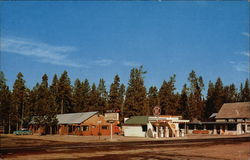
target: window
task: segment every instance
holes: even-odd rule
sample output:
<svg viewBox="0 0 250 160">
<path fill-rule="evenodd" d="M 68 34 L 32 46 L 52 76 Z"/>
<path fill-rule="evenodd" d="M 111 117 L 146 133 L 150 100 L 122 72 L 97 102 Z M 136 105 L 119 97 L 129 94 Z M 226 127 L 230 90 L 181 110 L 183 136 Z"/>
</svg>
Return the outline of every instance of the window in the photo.
<svg viewBox="0 0 250 160">
<path fill-rule="evenodd" d="M 96 126 L 94 125 L 92 125 L 92 128 L 96 128 Z"/>
<path fill-rule="evenodd" d="M 102 126 L 103 131 L 104 130 L 108 130 L 108 126 Z"/>
<path fill-rule="evenodd" d="M 147 132 L 147 125 L 142 125 L 142 130 L 143 132 Z"/>
<path fill-rule="evenodd" d="M 250 125 L 247 125 L 247 131 L 250 131 Z"/>
<path fill-rule="evenodd" d="M 82 126 L 82 131 L 88 131 L 89 130 L 89 126 Z"/>
<path fill-rule="evenodd" d="M 231 131 L 236 131 L 236 124 L 229 124 L 228 126 L 228 130 Z"/>
</svg>

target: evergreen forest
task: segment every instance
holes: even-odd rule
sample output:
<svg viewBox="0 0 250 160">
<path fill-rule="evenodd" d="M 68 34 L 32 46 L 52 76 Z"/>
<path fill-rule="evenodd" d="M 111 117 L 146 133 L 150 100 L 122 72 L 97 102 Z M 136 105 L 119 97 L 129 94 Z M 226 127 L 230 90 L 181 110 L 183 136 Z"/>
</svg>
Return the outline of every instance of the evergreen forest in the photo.
<svg viewBox="0 0 250 160">
<path fill-rule="evenodd" d="M 144 77 L 147 72 L 142 67 L 132 68 L 130 72 L 130 78 L 127 84 L 122 84 L 119 75 L 115 75 L 113 81 L 108 90 L 104 79 L 99 79 L 99 84 L 91 83 L 86 79 L 82 81 L 78 78 L 72 83 L 66 70 L 60 76 L 55 74 L 52 78 L 52 84 L 47 83 L 49 78 L 45 73 L 41 78 L 41 82 L 37 83 L 32 89 L 26 87 L 26 82 L 23 74 L 19 72 L 11 90 L 6 83 L 6 79 L 3 72 L 0 72 L 0 126 L 4 126 L 5 130 L 10 133 L 22 127 L 27 127 L 33 117 L 47 117 L 34 120 L 41 125 L 46 124 L 51 126 L 57 123 L 55 116 L 56 114 L 73 113 L 79 112 L 98 111 L 102 114 L 109 110 L 116 110 L 120 112 L 120 120 L 126 117 L 141 115 L 152 115 L 153 106 L 161 106 L 161 115 L 181 115 L 183 119 L 209 121 L 209 116 L 213 113 L 218 112 L 223 103 L 242 102 L 250 101 L 250 95 L 249 80 L 247 79 L 236 87 L 236 84 L 224 85 L 219 76 L 215 82 L 209 81 L 207 89 L 205 92 L 203 78 L 195 73 L 195 71 L 191 71 L 187 77 L 188 83 L 184 84 L 180 93 L 176 91 L 175 82 L 176 84 L 176 75 L 172 75 L 168 80 L 164 80 L 159 88 L 151 85 L 148 89 L 144 84 Z"/>
</svg>

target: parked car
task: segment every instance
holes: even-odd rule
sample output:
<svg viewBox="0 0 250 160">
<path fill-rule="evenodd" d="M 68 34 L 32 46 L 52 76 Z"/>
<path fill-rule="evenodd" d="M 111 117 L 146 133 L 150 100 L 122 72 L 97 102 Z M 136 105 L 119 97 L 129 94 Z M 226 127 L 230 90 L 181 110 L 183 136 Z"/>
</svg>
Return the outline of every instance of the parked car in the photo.
<svg viewBox="0 0 250 160">
<path fill-rule="evenodd" d="M 18 135 L 31 135 L 32 133 L 33 132 L 27 129 L 28 128 L 23 128 L 20 130 L 14 131 L 13 134 Z"/>
</svg>

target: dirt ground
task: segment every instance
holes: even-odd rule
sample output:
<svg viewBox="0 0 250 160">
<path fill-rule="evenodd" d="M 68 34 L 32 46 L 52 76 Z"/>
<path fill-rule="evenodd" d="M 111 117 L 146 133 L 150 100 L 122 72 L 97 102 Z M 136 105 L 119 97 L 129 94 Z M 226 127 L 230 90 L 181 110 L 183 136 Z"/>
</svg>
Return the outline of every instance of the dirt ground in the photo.
<svg viewBox="0 0 250 160">
<path fill-rule="evenodd" d="M 4 159 L 31 160 L 35 159 L 42 160 L 44 159 L 49 160 L 66 159 L 71 160 L 90 159 L 94 160 L 96 159 L 107 160 L 111 159 L 120 160 L 146 160 L 144 159 L 153 160 L 165 160 L 172 159 L 176 160 L 187 159 L 197 159 L 210 160 L 215 159 L 250 160 L 250 136 L 247 135 L 239 137 L 219 136 L 191 136 L 184 138 L 158 139 L 159 140 L 131 137 L 114 136 L 112 142 L 109 137 L 97 137 L 61 136 L 57 135 L 49 136 L 41 136 L 31 135 L 25 136 L 5 135 L 1 135 L 1 158 Z"/>
</svg>

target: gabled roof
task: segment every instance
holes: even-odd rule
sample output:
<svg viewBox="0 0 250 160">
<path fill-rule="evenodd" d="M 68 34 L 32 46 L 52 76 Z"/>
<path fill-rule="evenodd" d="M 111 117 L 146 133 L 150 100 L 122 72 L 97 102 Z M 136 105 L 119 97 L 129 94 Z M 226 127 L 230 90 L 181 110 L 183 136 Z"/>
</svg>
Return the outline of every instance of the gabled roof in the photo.
<svg viewBox="0 0 250 160">
<path fill-rule="evenodd" d="M 209 118 L 215 118 L 217 115 L 217 113 L 212 113 Z"/>
<path fill-rule="evenodd" d="M 236 103 L 227 103 L 223 104 L 223 105 L 218 113 L 216 117 L 216 119 L 233 118 L 250 118 L 250 102 L 240 102 Z"/>
<path fill-rule="evenodd" d="M 95 112 L 87 112 L 75 113 L 59 114 L 57 115 L 58 123 L 59 124 L 77 124 L 81 123 L 86 120 L 93 116 L 94 115 L 98 113 L 97 111 Z"/>
<path fill-rule="evenodd" d="M 148 122 L 148 116 L 134 116 L 130 118 L 127 120 L 126 119 L 125 125 L 146 125 Z"/>
</svg>

